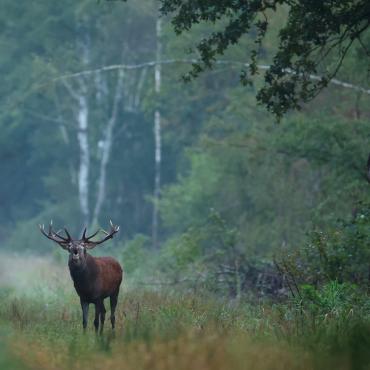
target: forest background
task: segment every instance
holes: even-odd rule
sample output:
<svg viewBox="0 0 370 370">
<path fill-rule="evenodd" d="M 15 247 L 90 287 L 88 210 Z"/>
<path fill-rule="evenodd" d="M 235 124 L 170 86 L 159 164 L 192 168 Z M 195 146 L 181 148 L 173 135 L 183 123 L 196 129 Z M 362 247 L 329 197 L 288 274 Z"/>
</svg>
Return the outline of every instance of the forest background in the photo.
<svg viewBox="0 0 370 370">
<path fill-rule="evenodd" d="M 316 98 L 285 114 L 280 121 L 256 101 L 257 90 L 263 85 L 263 75 L 278 49 L 278 31 L 286 20 L 288 10 L 282 5 L 270 19 L 270 28 L 259 50 L 258 72 L 252 84 L 239 82 L 254 43 L 253 34 L 244 36 L 221 55 L 213 67 L 186 83 L 181 78 L 200 57 L 193 44 L 223 25 L 198 24 L 187 33 L 175 35 L 169 17 L 159 15 L 156 2 L 144 0 L 124 2 L 112 1 L 15 2 L 3 0 L 0 18 L 0 64 L 2 80 L 0 88 L 0 200 L 0 241 L 4 256 L 14 252 L 20 259 L 50 256 L 56 266 L 67 260 L 63 252 L 43 238 L 36 225 L 52 221 L 56 227 L 66 227 L 77 238 L 86 224 L 92 232 L 97 227 L 107 228 L 110 219 L 121 226 L 119 236 L 95 253 L 114 255 L 122 261 L 127 277 L 127 289 L 145 289 L 207 296 L 231 302 L 288 302 L 300 316 L 305 308 L 324 321 L 327 314 L 348 316 L 352 311 L 367 317 L 369 304 L 357 301 L 369 289 L 369 256 L 370 194 L 366 174 L 366 162 L 369 154 L 370 120 L 368 58 L 365 46 L 370 44 L 370 32 L 363 33 L 362 44 L 353 44 L 335 78 L 353 85 L 330 84 Z M 328 57 L 326 68 L 336 61 Z"/>
</svg>

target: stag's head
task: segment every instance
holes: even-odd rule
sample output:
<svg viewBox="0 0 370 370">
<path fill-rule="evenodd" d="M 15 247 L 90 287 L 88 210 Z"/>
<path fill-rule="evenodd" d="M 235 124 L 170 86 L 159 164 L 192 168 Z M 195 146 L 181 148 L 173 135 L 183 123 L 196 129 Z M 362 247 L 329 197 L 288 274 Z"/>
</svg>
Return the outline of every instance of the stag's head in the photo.
<svg viewBox="0 0 370 370">
<path fill-rule="evenodd" d="M 98 230 L 93 234 L 89 236 L 86 236 L 86 228 L 84 229 L 82 237 L 79 239 L 73 239 L 66 228 L 64 228 L 64 236 L 61 235 L 62 230 L 55 232 L 52 227 L 52 222 L 50 222 L 49 229 L 47 233 L 45 230 L 44 225 L 39 225 L 41 231 L 44 236 L 60 245 L 61 247 L 69 252 L 69 259 L 70 263 L 76 266 L 84 266 L 86 259 L 86 252 L 88 249 L 92 249 L 98 245 L 101 244 L 110 239 L 114 237 L 112 236 L 119 231 L 119 226 L 113 225 L 110 220 L 111 229 L 109 233 L 103 230 Z M 106 235 L 102 240 L 96 241 L 90 240 L 93 238 L 100 232 L 101 231 Z"/>
</svg>

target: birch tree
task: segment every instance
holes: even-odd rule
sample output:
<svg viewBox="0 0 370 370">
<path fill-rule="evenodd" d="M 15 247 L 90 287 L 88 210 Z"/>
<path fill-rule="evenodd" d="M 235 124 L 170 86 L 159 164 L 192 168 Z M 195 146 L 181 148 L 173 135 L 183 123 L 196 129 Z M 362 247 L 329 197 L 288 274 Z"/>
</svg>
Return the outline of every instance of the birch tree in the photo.
<svg viewBox="0 0 370 370">
<path fill-rule="evenodd" d="M 155 171 L 154 188 L 153 205 L 152 228 L 152 243 L 154 248 L 158 248 L 158 233 L 159 219 L 158 204 L 160 196 L 161 180 L 161 116 L 159 98 L 161 87 L 161 64 L 157 62 L 161 60 L 162 53 L 161 34 L 162 22 L 159 14 L 156 21 L 156 62 L 154 69 L 154 73 L 156 101 L 156 106 L 154 114 L 154 130 L 155 152 Z"/>
<path fill-rule="evenodd" d="M 77 140 L 79 147 L 79 163 L 77 179 L 78 187 L 78 195 L 80 211 L 82 219 L 83 226 L 88 226 L 90 218 L 89 195 L 89 183 L 90 161 L 90 152 L 88 132 L 89 120 L 88 87 L 86 79 L 84 76 L 79 76 L 76 80 L 77 87 L 73 86 L 66 78 L 62 80 L 63 83 L 70 95 L 76 104 L 76 108 L 74 109 L 74 113 L 77 125 Z M 86 69 L 89 64 L 90 58 L 90 43 L 89 36 L 84 28 L 82 23 L 79 23 L 77 27 L 77 35 L 83 34 L 76 37 L 76 48 L 77 54 L 81 55 L 81 63 Z"/>
<path fill-rule="evenodd" d="M 119 104 L 121 101 L 122 96 L 123 74 L 123 70 L 119 70 L 116 85 L 113 101 L 111 115 L 107 124 L 105 128 L 104 138 L 102 142 L 102 155 L 100 163 L 100 167 L 98 183 L 98 187 L 96 201 L 93 216 L 92 224 L 95 225 L 98 223 L 98 219 L 105 196 L 106 192 L 106 178 L 107 166 L 109 162 L 113 140 L 113 131 L 117 121 L 117 119 Z"/>
<path fill-rule="evenodd" d="M 80 206 L 84 226 L 88 226 L 90 214 L 89 205 L 89 182 L 90 160 L 90 153 L 88 137 L 88 126 L 89 112 L 87 98 L 87 89 L 85 83 L 80 80 L 81 88 L 78 97 L 77 128 L 77 137 L 79 145 L 80 157 L 78 180 L 78 186 Z"/>
<path fill-rule="evenodd" d="M 79 204 L 83 225 L 88 225 L 90 216 L 89 203 L 89 183 L 90 161 L 90 152 L 88 136 L 89 108 L 87 94 L 87 87 L 85 81 L 79 77 L 78 82 L 79 87 L 75 88 L 66 80 L 62 80 L 63 83 L 70 95 L 76 104 L 76 108 L 74 110 L 74 115 L 76 120 L 77 132 L 77 139 L 79 147 L 79 165 L 77 179 Z"/>
</svg>

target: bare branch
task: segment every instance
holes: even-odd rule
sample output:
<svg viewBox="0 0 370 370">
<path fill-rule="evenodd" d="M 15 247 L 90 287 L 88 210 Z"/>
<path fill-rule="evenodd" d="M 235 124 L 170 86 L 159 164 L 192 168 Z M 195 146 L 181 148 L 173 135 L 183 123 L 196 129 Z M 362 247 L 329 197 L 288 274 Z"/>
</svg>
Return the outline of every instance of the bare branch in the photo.
<svg viewBox="0 0 370 370">
<path fill-rule="evenodd" d="M 97 69 L 85 70 L 79 72 L 62 75 L 51 80 L 51 82 L 57 82 L 61 80 L 66 84 L 66 80 L 100 72 L 107 72 L 119 69 L 124 70 L 132 70 L 153 67 L 159 64 L 161 65 L 184 64 L 192 64 L 201 62 L 197 59 L 166 59 L 168 60 L 156 61 L 150 61 L 137 64 L 127 65 L 129 64 L 118 64 L 105 66 Z M 333 78 L 328 82 L 331 84 L 361 92 L 370 95 L 370 88 L 367 88 L 334 78 Z M 219 65 L 238 66 L 246 68 L 250 67 L 250 64 L 242 62 L 229 60 L 218 60 L 213 64 Z M 320 81 L 324 78 L 318 75 L 310 74 L 309 79 Z M 260 70 L 269 70 L 271 65 L 265 65 L 261 64 L 256 66 Z M 282 71 L 288 74 L 297 74 L 294 70 L 287 68 Z"/>
<path fill-rule="evenodd" d="M 76 92 L 69 83 L 66 78 L 63 78 L 59 79 L 63 84 L 66 88 L 73 99 L 78 100 L 79 100 L 79 94 L 77 93 Z"/>
</svg>

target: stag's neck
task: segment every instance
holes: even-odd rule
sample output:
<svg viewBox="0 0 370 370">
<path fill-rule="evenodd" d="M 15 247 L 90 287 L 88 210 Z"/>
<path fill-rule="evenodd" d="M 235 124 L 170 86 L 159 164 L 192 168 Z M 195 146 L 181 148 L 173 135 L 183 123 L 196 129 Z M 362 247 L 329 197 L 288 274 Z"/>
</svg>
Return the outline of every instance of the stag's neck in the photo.
<svg viewBox="0 0 370 370">
<path fill-rule="evenodd" d="M 96 280 L 97 272 L 97 266 L 95 260 L 95 258 L 88 254 L 86 256 L 85 263 L 79 266 L 77 266 L 70 261 L 69 262 L 69 268 L 72 279 L 77 290 L 80 290 L 77 288 L 83 288 L 88 286 Z"/>
</svg>

